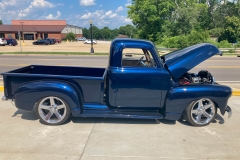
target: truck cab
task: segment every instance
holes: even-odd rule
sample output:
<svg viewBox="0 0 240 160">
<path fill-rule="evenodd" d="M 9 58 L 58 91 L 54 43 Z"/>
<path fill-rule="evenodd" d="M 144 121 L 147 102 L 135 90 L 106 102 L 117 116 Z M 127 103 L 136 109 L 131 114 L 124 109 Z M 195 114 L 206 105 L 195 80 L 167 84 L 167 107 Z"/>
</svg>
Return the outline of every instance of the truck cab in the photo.
<svg viewBox="0 0 240 160">
<path fill-rule="evenodd" d="M 163 65 L 155 48 L 154 44 L 144 41 L 133 41 L 135 40 L 123 41 L 119 40 L 113 42 L 111 49 L 111 54 L 110 54 L 107 79 L 108 81 L 108 89 L 109 105 L 113 107 L 119 108 L 144 109 L 154 110 L 159 109 L 163 107 L 162 96 L 167 93 L 162 93 L 163 89 L 163 85 L 162 81 L 166 80 L 164 84 L 167 91 L 170 87 L 170 74 L 164 70 Z"/>
</svg>

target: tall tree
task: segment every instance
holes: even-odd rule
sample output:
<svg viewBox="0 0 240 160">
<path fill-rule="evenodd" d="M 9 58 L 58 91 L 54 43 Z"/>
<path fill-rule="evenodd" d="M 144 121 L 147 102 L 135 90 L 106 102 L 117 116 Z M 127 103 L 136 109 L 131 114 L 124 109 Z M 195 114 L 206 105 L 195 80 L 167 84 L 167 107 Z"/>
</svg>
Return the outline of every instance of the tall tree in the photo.
<svg viewBox="0 0 240 160">
<path fill-rule="evenodd" d="M 176 6 L 175 2 L 171 0 L 164 0 L 166 1 L 158 0 L 134 0 L 134 1 L 133 5 L 129 6 L 128 17 L 132 19 L 134 25 L 140 30 L 139 34 L 140 38 L 144 38 L 149 39 L 155 41 L 157 40 L 157 33 L 161 33 L 162 31 L 162 27 L 165 23 L 165 21 L 171 21 L 172 16 L 171 15 L 173 11 Z"/>
<path fill-rule="evenodd" d="M 233 17 L 227 17 L 225 18 L 226 22 L 225 29 L 224 27 L 224 32 L 222 34 L 219 38 L 218 40 L 221 41 L 226 40 L 231 43 L 235 43 L 240 40 L 240 18 L 235 16 L 231 16 Z"/>
<path fill-rule="evenodd" d="M 133 38 L 135 33 L 136 33 L 136 28 L 133 26 L 129 24 L 128 25 L 122 26 L 119 28 L 118 33 L 121 34 L 126 35 L 131 38 Z"/>
<path fill-rule="evenodd" d="M 2 25 L 3 24 L 1 19 L 0 21 L 0 25 Z"/>
</svg>

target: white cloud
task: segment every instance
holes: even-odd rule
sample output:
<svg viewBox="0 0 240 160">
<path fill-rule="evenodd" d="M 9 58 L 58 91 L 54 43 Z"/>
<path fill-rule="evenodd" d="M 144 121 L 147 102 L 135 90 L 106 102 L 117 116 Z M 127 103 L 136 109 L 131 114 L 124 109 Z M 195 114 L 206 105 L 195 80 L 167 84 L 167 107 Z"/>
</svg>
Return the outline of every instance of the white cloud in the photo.
<svg viewBox="0 0 240 160">
<path fill-rule="evenodd" d="M 50 14 L 46 17 L 44 18 L 47 19 L 56 19 L 60 18 L 61 14 L 61 12 L 59 11 L 57 11 L 57 15 L 55 16 L 52 15 L 54 14 Z"/>
<path fill-rule="evenodd" d="M 83 6 L 90 6 L 95 5 L 95 0 L 80 0 L 80 5 Z"/>
<path fill-rule="evenodd" d="M 33 0 L 28 7 L 23 10 L 19 12 L 18 17 L 19 18 L 25 17 L 28 16 L 28 15 L 41 10 L 43 9 L 56 7 L 55 6 L 54 4 L 49 2 L 45 0 Z"/>
<path fill-rule="evenodd" d="M 17 4 L 16 0 L 2 0 L 4 1 L 0 2 L 0 8 L 2 9 L 6 9 L 6 7 L 13 6 L 15 6 Z"/>
<path fill-rule="evenodd" d="M 98 6 L 100 7 L 104 6 L 102 5 L 102 4 Z"/>
<path fill-rule="evenodd" d="M 119 12 L 123 10 L 123 7 L 121 6 L 117 8 L 119 9 L 116 10 L 116 12 Z"/>
<path fill-rule="evenodd" d="M 30 2 L 30 0 L 1 0 L 0 3 L 0 18 L 3 22 L 4 24 L 8 24 L 10 23 L 12 19 L 16 19 L 18 16 L 19 9 L 24 7 L 26 4 Z"/>
<path fill-rule="evenodd" d="M 92 20 L 94 25 L 101 28 L 102 27 L 107 26 L 111 28 L 117 28 L 122 25 L 131 24 L 132 24 L 132 20 L 123 15 L 119 15 L 119 12 L 117 12 L 110 10 L 107 11 L 103 10 L 97 10 L 93 12 L 85 11 L 88 12 L 82 15 L 72 15 L 67 18 L 68 23 L 76 25 L 83 27 L 89 27 L 89 22 L 90 18 Z"/>
<path fill-rule="evenodd" d="M 133 3 L 129 3 L 125 4 L 125 7 L 131 6 L 132 4 Z"/>
<path fill-rule="evenodd" d="M 125 20 L 124 21 L 128 23 L 132 23 L 132 20 L 129 18 L 125 18 Z"/>
</svg>

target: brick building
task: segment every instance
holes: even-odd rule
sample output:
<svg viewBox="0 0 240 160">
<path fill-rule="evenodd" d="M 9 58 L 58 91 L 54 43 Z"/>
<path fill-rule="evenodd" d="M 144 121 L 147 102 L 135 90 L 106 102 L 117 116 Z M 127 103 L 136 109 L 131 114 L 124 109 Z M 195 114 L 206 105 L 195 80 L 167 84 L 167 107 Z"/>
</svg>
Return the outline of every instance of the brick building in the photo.
<svg viewBox="0 0 240 160">
<path fill-rule="evenodd" d="M 22 38 L 24 35 L 24 40 L 35 40 L 40 37 L 43 38 L 52 38 L 61 39 L 65 37 L 67 33 L 72 32 L 77 36 L 75 37 L 82 37 L 82 28 L 77 26 L 67 24 L 65 20 L 12 20 L 12 24 L 10 25 L 0 25 L 0 37 L 17 39 L 19 38 L 18 33 L 20 33 Z"/>
</svg>

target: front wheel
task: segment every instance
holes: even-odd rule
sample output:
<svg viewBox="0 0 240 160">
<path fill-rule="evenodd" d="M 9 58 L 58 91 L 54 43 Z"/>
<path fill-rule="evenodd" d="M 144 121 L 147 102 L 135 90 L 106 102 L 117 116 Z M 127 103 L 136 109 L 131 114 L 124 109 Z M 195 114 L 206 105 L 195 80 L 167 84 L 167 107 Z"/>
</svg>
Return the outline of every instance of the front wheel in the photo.
<svg viewBox="0 0 240 160">
<path fill-rule="evenodd" d="M 205 98 L 203 98 L 193 102 L 187 107 L 186 108 L 183 114 L 184 119 L 194 126 L 205 126 L 210 124 L 215 118 L 217 113 L 217 109 L 213 101 L 209 99 Z"/>
<path fill-rule="evenodd" d="M 37 104 L 37 110 L 36 108 L 37 115 L 42 123 L 49 125 L 58 125 L 62 124 L 69 118 L 70 114 L 70 109 L 67 103 L 62 99 L 57 97 L 50 96 L 40 100 Z"/>
</svg>

